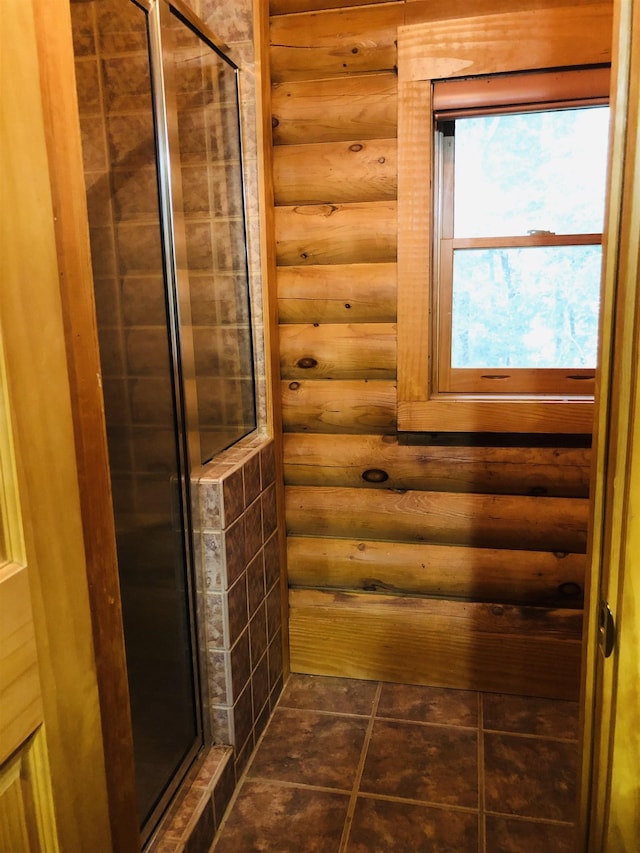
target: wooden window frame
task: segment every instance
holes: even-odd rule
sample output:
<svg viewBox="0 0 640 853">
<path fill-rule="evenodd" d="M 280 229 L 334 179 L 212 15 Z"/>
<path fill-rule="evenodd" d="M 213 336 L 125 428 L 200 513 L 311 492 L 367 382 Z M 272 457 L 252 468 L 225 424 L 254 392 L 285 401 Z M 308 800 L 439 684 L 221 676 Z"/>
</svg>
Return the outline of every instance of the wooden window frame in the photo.
<svg viewBox="0 0 640 853">
<path fill-rule="evenodd" d="M 439 393 L 434 381 L 433 358 L 433 313 L 434 85 L 435 81 L 453 81 L 463 78 L 608 64 L 611 57 L 611 5 L 597 4 L 579 7 L 560 7 L 446 20 L 402 27 L 398 31 L 398 141 L 399 157 L 398 180 L 398 431 L 451 432 L 591 433 L 594 407 L 593 397 L 542 396 L 538 394 L 502 395 Z"/>
</svg>

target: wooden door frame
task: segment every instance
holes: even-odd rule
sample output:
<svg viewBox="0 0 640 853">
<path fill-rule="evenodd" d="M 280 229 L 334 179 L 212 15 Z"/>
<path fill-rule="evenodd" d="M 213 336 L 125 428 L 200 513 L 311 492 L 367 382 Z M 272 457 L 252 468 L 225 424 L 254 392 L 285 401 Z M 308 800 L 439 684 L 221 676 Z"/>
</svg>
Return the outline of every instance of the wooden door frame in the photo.
<svg viewBox="0 0 640 853">
<path fill-rule="evenodd" d="M 640 153 L 636 147 L 640 105 L 640 10 L 634 10 L 633 0 L 615 0 L 612 81 L 612 122 L 607 223 L 603 287 L 598 402 L 594 436 L 595 456 L 593 469 L 590 543 L 591 567 L 585 604 L 586 625 L 583 664 L 583 754 L 579 819 L 581 849 L 591 853 L 627 851 L 623 841 L 614 838 L 610 818 L 619 794 L 611 785 L 616 729 L 616 702 L 625 677 L 629 679 L 629 660 L 623 657 L 630 649 L 618 647 L 606 661 L 599 649 L 599 601 L 607 601 L 613 612 L 619 640 L 624 639 L 620 629 L 633 632 L 637 607 L 632 596 L 640 576 L 640 563 L 632 564 L 631 536 L 638 537 L 637 522 L 629 523 L 631 507 L 638 498 L 638 484 L 633 485 L 633 477 L 638 475 L 638 411 L 640 392 L 640 373 L 638 343 L 640 339 L 640 259 L 637 251 L 640 237 Z"/>
</svg>

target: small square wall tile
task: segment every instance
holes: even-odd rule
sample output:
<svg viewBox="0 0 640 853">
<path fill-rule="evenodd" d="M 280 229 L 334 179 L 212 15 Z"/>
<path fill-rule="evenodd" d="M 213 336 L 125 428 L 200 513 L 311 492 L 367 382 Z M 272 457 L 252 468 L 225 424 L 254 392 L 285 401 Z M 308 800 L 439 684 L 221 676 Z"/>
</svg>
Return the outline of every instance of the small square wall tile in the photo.
<svg viewBox="0 0 640 853">
<path fill-rule="evenodd" d="M 234 744 L 234 734 L 233 711 L 232 707 L 225 707 L 212 705 L 210 709 L 210 722 L 213 741 L 215 744 L 230 745 Z"/>
<path fill-rule="evenodd" d="M 246 627 L 248 623 L 247 590 L 246 573 L 243 572 L 240 577 L 229 590 L 227 597 L 228 611 L 229 637 L 229 645 L 233 645 Z"/>
<path fill-rule="evenodd" d="M 231 672 L 233 695 L 234 702 L 243 690 L 249 679 L 251 671 L 250 655 L 249 632 L 248 627 L 241 635 L 231 651 Z"/>
<path fill-rule="evenodd" d="M 270 690 L 273 691 L 277 684 L 282 678 L 283 672 L 283 658 L 282 639 L 281 632 L 278 632 L 274 638 L 270 643 L 268 647 L 269 671 L 269 678 Z"/>
<path fill-rule="evenodd" d="M 263 530 L 264 538 L 267 539 L 276 530 L 277 524 L 277 517 L 276 494 L 275 485 L 270 485 L 263 493 L 261 497 L 262 504 Z"/>
<path fill-rule="evenodd" d="M 267 620 L 266 609 L 264 604 L 258 608 L 249 625 L 250 642 L 250 646 L 252 666 L 255 667 L 257 663 L 265 653 L 267 646 Z"/>
<path fill-rule="evenodd" d="M 245 520 L 242 515 L 236 522 L 224 531 L 224 547 L 226 571 L 226 582 L 228 586 L 232 585 L 244 570 L 246 566 L 245 551 Z"/>
<path fill-rule="evenodd" d="M 261 711 L 256 716 L 254 727 L 254 735 L 255 743 L 257 744 L 261 736 L 265 730 L 270 718 L 271 713 L 270 704 L 268 700 L 268 694 L 267 699 Z"/>
<path fill-rule="evenodd" d="M 219 649 L 228 647 L 228 628 L 226 628 L 227 618 L 227 607 L 224 598 L 224 594 L 216 593 L 206 593 L 204 597 L 205 601 L 205 619 L 207 643 L 208 645 Z"/>
<path fill-rule="evenodd" d="M 251 560 L 261 547 L 263 543 L 262 526 L 262 516 L 261 501 L 258 497 L 247 509 L 245 513 L 245 556 L 247 560 Z"/>
<path fill-rule="evenodd" d="M 252 697 L 250 684 L 247 684 L 245 689 L 238 698 L 233 707 L 234 731 L 235 745 L 244 744 L 251 733 L 254 721 L 253 716 Z"/>
<path fill-rule="evenodd" d="M 248 597 L 249 615 L 252 616 L 255 612 L 258 606 L 263 602 L 265 595 L 264 566 L 264 557 L 263 552 L 261 549 L 247 567 L 247 577 Z"/>
<path fill-rule="evenodd" d="M 226 582 L 225 559 L 222 533 L 204 531 L 201 536 L 202 542 L 201 552 L 203 561 L 204 579 L 205 588 L 209 591 L 223 591 L 227 586 Z"/>
<path fill-rule="evenodd" d="M 199 507 L 199 516 L 201 528 L 218 531 L 222 529 L 222 488 L 219 482 L 201 480 L 198 485 Z"/>
<path fill-rule="evenodd" d="M 280 631 L 282 624 L 282 602 L 281 597 L 282 595 L 280 583 L 278 581 L 271 589 L 268 594 L 266 600 L 267 624 L 268 639 L 270 640 Z"/>
<path fill-rule="evenodd" d="M 274 533 L 269 540 L 265 543 L 264 549 L 265 583 L 268 591 L 280 577 L 279 545 L 277 533 Z"/>
<path fill-rule="evenodd" d="M 257 719 L 268 705 L 269 690 L 268 657 L 265 653 L 253 671 L 251 678 L 254 719 Z"/>
<path fill-rule="evenodd" d="M 245 506 L 249 506 L 255 499 L 259 495 L 261 486 L 260 473 L 260 458 L 258 452 L 247 459 L 243 467 L 244 491 L 244 496 Z"/>
<path fill-rule="evenodd" d="M 236 752 L 235 763 L 235 772 L 236 778 L 240 778 L 248 764 L 253 752 L 254 744 L 253 731 L 251 731 L 242 747 Z"/>
<path fill-rule="evenodd" d="M 241 514 L 244 508 L 244 490 L 242 469 L 238 468 L 227 475 L 222 482 L 223 500 L 223 524 L 225 528 L 229 527 Z"/>
<path fill-rule="evenodd" d="M 207 656 L 207 676 L 209 691 L 209 697 L 211 702 L 216 705 L 227 705 L 231 704 L 231 693 L 230 686 L 231 682 L 230 663 L 230 653 L 225 651 L 215 649 L 209 649 Z"/>
<path fill-rule="evenodd" d="M 262 488 L 265 489 L 275 481 L 275 460 L 274 445 L 271 440 L 268 445 L 263 448 L 260 452 L 260 458 L 261 476 Z"/>
</svg>

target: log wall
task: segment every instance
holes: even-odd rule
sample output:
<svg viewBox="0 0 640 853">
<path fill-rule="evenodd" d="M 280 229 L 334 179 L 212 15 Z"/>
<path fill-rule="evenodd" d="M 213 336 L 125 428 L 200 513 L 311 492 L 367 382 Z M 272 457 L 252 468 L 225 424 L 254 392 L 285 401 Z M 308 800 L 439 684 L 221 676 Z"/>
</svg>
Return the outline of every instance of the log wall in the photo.
<svg viewBox="0 0 640 853">
<path fill-rule="evenodd" d="M 588 508 L 590 449 L 533 440 L 526 446 L 477 446 L 473 436 L 447 447 L 433 435 L 410 445 L 399 442 L 396 432 L 397 63 L 397 26 L 469 14 L 469 2 L 424 0 L 340 4 L 340 0 L 270 0 L 274 210 L 278 303 L 290 599 L 291 670 L 577 699 Z M 479 0 L 472 7 L 480 14 L 535 7 L 573 5 L 555 0 Z"/>
</svg>

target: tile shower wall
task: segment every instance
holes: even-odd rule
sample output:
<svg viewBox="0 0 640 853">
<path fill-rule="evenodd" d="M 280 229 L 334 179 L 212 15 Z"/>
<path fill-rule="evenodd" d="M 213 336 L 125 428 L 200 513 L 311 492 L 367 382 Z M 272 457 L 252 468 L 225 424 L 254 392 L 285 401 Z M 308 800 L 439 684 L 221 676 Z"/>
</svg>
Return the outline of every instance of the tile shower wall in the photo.
<svg viewBox="0 0 640 853">
<path fill-rule="evenodd" d="M 274 448 L 271 440 L 255 436 L 244 439 L 204 468 L 193 490 L 196 555 L 199 568 L 197 591 L 201 648 L 206 651 L 206 672 L 205 709 L 214 741 L 235 746 L 236 770 L 238 774 L 264 728 L 282 687 L 283 680 L 281 595 L 275 483 Z"/>
</svg>

